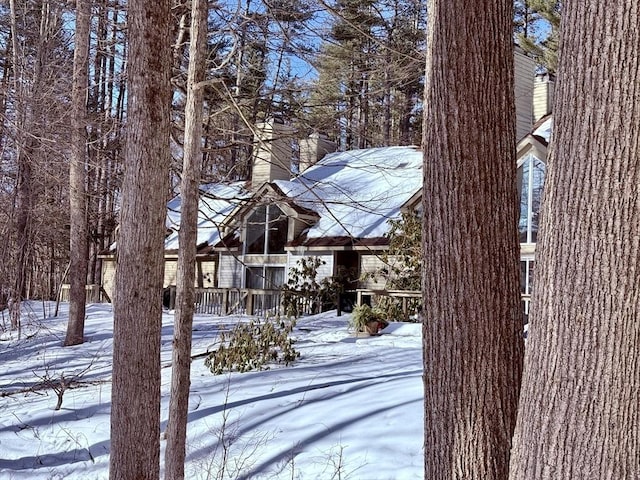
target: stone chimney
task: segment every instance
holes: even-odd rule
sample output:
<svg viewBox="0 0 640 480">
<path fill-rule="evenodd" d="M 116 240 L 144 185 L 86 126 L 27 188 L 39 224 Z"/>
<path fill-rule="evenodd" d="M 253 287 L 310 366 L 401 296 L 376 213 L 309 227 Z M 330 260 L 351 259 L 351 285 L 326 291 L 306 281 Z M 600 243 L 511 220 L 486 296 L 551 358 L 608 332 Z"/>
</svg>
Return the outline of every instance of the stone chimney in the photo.
<svg viewBox="0 0 640 480">
<path fill-rule="evenodd" d="M 306 138 L 299 141 L 300 153 L 299 172 L 301 173 L 308 168 L 316 163 L 323 158 L 326 154 L 335 152 L 337 148 L 337 144 L 329 140 L 325 134 L 314 132 Z"/>
<path fill-rule="evenodd" d="M 534 82 L 533 93 L 533 117 L 534 123 L 541 119 L 541 118 L 552 112 L 555 79 L 553 75 L 545 72 L 536 75 Z"/>
<path fill-rule="evenodd" d="M 264 122 L 256 125 L 254 140 L 254 151 L 252 157 L 252 168 L 251 183 L 253 188 L 259 188 L 262 184 L 275 180 L 289 180 L 291 176 L 291 165 L 293 154 L 292 144 L 294 129 L 278 119 L 271 118 Z"/>
</svg>

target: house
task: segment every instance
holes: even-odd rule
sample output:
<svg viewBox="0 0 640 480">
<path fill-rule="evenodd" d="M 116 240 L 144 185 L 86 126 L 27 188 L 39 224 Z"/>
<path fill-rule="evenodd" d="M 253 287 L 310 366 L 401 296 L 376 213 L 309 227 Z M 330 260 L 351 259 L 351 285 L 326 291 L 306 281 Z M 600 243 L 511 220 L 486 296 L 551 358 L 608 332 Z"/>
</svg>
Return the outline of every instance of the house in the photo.
<svg viewBox="0 0 640 480">
<path fill-rule="evenodd" d="M 319 258 L 323 263 L 318 272 L 319 277 L 337 276 L 340 270 L 351 272 L 351 286 L 363 288 L 383 287 L 372 278 L 365 278 L 367 273 L 373 273 L 382 266 L 379 254 L 389 245 L 385 235 L 388 230 L 388 220 L 399 216 L 401 210 L 422 187 L 422 153 L 418 147 L 388 147 L 330 153 L 290 179 L 278 178 L 274 174 L 257 188 L 251 200 L 238 207 L 228 218 L 225 224 L 226 236 L 214 247 L 219 253 L 218 287 L 275 288 L 285 283 L 288 271 L 301 259 L 311 256 Z"/>
<path fill-rule="evenodd" d="M 251 195 L 244 187 L 244 182 L 237 182 L 229 185 L 216 184 L 202 186 L 199 203 L 196 266 L 196 273 L 195 286 L 203 288 L 216 286 L 217 266 L 217 256 L 212 247 L 221 237 L 220 225 L 237 204 Z M 165 255 L 164 288 L 176 284 L 178 249 L 178 231 L 180 220 L 180 196 L 178 195 L 168 203 L 166 225 L 169 233 L 165 241 Z M 117 261 L 116 251 L 117 247 L 117 242 L 110 246 L 109 250 L 100 254 L 102 286 L 109 297 L 113 298 L 116 265 Z"/>
<path fill-rule="evenodd" d="M 373 288 L 382 287 L 374 278 L 363 279 L 364 274 L 372 273 L 382 266 L 380 254 L 387 246 L 388 219 L 399 217 L 401 209 L 420 191 L 422 183 L 422 153 L 418 147 L 390 147 L 323 154 L 334 148 L 321 135 L 315 135 L 303 143 L 304 149 L 298 173 L 292 177 L 289 168 L 284 168 L 279 159 L 282 154 L 278 141 L 286 138 L 288 127 L 273 121 L 258 125 L 263 134 L 272 138 L 256 150 L 251 181 L 226 185 L 207 185 L 202 187 L 199 212 L 196 287 L 272 289 L 286 283 L 288 271 L 301 259 L 311 256 L 320 258 L 323 262 L 318 272 L 319 278 L 335 276 L 341 268 L 350 272 L 351 287 Z M 175 197 L 168 205 L 167 225 L 171 232 L 165 240 L 165 288 L 175 284 L 177 257 L 180 197 Z M 113 289 L 116 255 L 111 252 L 103 257 L 103 286 L 110 295 Z"/>
<path fill-rule="evenodd" d="M 519 237 L 520 241 L 521 275 L 521 291 L 523 299 L 525 315 L 529 314 L 529 304 L 531 296 L 536 244 L 537 240 L 538 224 L 540 205 L 546 172 L 547 151 L 551 136 L 552 126 L 552 116 L 548 114 L 541 118 L 534 127 L 531 133 L 519 141 L 517 148 L 517 163 L 518 195 L 520 199 Z"/>
<path fill-rule="evenodd" d="M 372 274 L 384 266 L 381 255 L 388 247 L 389 219 L 399 218 L 401 211 L 421 208 L 422 152 L 417 146 L 400 146 L 336 152 L 336 145 L 317 133 L 299 141 L 300 157 L 298 170 L 292 174 L 292 143 L 296 133 L 289 127 L 273 119 L 256 126 L 255 149 L 251 179 L 246 182 L 202 186 L 198 230 L 196 286 L 216 288 L 273 289 L 286 283 L 288 273 L 301 259 L 312 256 L 323 260 L 318 272 L 319 278 L 342 276 L 347 290 L 385 288 L 384 284 Z M 535 66 L 528 57 L 516 51 L 516 95 L 518 144 L 517 159 L 521 213 L 519 225 L 521 242 L 523 293 L 527 313 L 534 259 L 538 211 L 545 170 L 546 153 L 551 129 L 550 110 L 553 79 L 543 75 L 534 76 Z M 165 288 L 175 285 L 177 258 L 180 196 L 168 203 L 167 226 L 170 232 L 165 241 Z M 115 267 L 115 254 L 103 255 L 103 287 L 111 296 Z"/>
</svg>

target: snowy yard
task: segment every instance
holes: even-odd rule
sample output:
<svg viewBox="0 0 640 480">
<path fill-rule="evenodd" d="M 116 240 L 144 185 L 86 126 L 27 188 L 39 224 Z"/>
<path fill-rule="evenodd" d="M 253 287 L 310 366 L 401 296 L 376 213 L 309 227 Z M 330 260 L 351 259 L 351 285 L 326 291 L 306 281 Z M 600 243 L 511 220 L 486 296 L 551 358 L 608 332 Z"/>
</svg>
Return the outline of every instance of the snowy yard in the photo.
<svg viewBox="0 0 640 480">
<path fill-rule="evenodd" d="M 267 371 L 213 376 L 205 366 L 203 357 L 193 360 L 186 474 L 189 479 L 241 478 L 252 479 L 342 479 L 381 480 L 418 479 L 423 477 L 422 437 L 423 433 L 422 368 L 420 324 L 393 323 L 378 337 L 356 338 L 348 330 L 349 315 L 337 316 L 332 312 L 300 319 L 294 332 L 301 358 L 291 367 L 277 367 Z M 67 304 L 63 304 L 59 318 L 52 318 L 53 304 L 25 303 L 22 340 L 4 331 L 0 341 L 0 479 L 107 479 L 108 471 L 111 384 L 112 316 L 111 305 L 95 304 L 88 306 L 84 345 L 62 348 L 67 320 Z M 193 354 L 203 353 L 214 346 L 218 330 L 239 321 L 238 317 L 197 316 L 194 323 Z M 162 431 L 166 425 L 171 369 L 172 314 L 163 314 L 162 361 Z M 52 387 L 42 388 L 42 384 L 58 382 L 62 375 L 72 386 L 64 393 L 62 408 L 56 412 L 57 395 Z"/>
</svg>

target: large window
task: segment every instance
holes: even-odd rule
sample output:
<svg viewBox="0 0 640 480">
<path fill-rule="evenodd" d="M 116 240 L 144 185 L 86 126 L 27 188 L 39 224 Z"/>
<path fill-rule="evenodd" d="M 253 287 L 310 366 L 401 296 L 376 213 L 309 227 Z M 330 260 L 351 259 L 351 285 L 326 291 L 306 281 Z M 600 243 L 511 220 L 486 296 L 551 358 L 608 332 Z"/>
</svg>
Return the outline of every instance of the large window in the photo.
<svg viewBox="0 0 640 480">
<path fill-rule="evenodd" d="M 539 159 L 533 155 L 528 154 L 518 169 L 518 177 L 520 200 L 519 236 L 521 243 L 536 243 L 539 223 L 539 214 L 546 169 L 546 165 Z"/>
<path fill-rule="evenodd" d="M 246 224 L 246 234 L 245 253 L 250 254 L 276 254 L 285 252 L 284 248 L 287 238 L 288 219 L 278 207 L 274 205 L 263 205 L 256 208 L 247 219 Z"/>
</svg>

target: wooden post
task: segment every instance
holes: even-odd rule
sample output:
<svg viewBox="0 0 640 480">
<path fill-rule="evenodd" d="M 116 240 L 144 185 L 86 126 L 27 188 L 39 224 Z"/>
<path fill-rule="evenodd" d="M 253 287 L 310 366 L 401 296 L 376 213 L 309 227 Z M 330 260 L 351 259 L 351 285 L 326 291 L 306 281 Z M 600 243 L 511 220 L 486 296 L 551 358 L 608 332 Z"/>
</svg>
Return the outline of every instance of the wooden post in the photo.
<svg viewBox="0 0 640 480">
<path fill-rule="evenodd" d="M 170 289 L 170 294 L 169 309 L 174 310 L 175 308 L 176 291 L 176 287 L 175 286 L 171 286 Z"/>
<path fill-rule="evenodd" d="M 229 291 L 228 289 L 224 289 L 222 293 L 222 315 L 224 316 L 228 315 L 229 295 Z"/>
<path fill-rule="evenodd" d="M 253 315 L 253 295 L 252 291 L 248 290 L 247 293 L 246 297 L 245 310 L 247 315 Z"/>
</svg>

